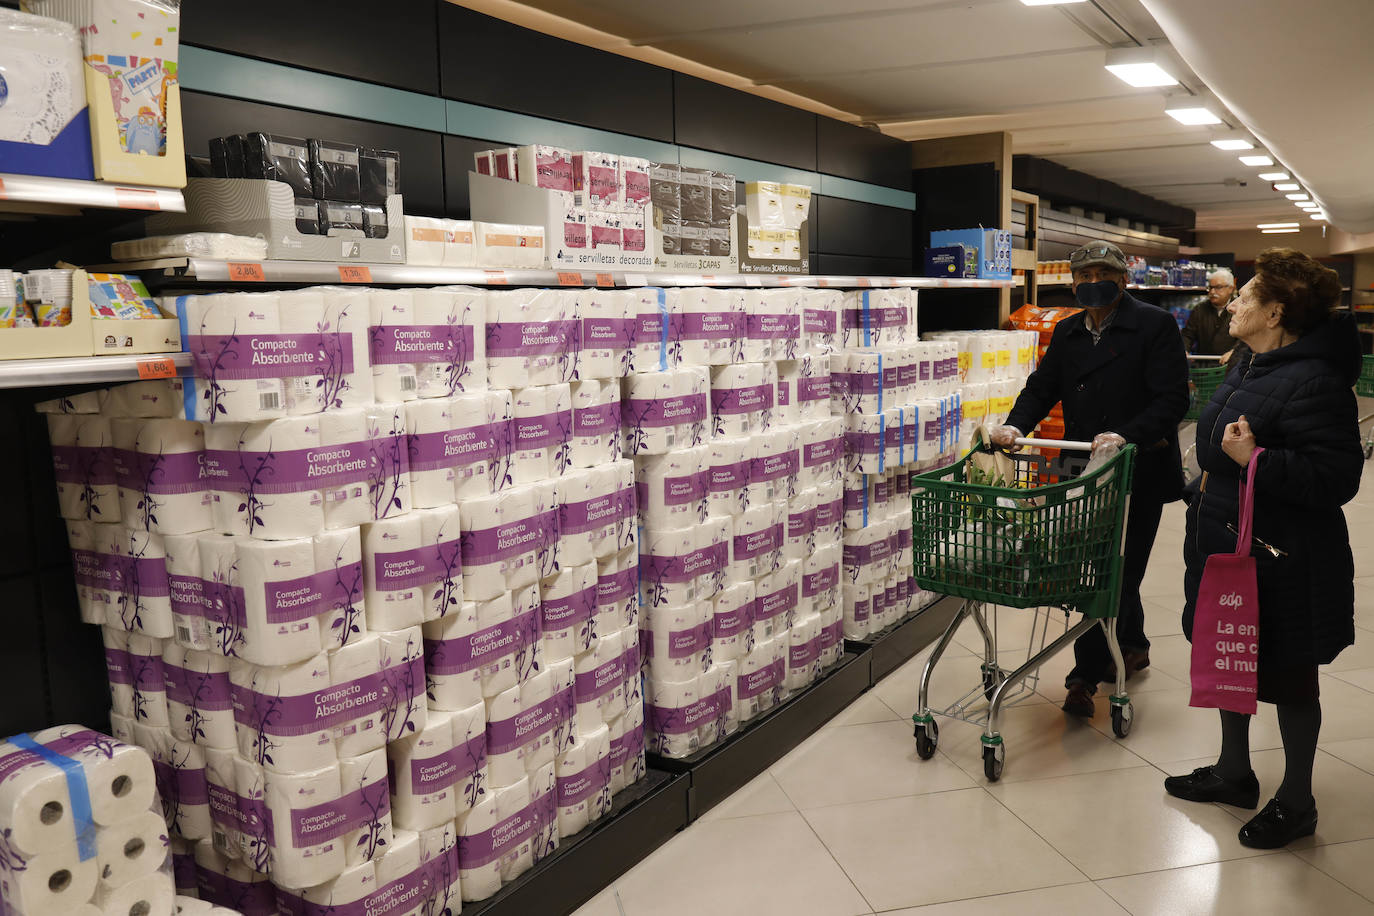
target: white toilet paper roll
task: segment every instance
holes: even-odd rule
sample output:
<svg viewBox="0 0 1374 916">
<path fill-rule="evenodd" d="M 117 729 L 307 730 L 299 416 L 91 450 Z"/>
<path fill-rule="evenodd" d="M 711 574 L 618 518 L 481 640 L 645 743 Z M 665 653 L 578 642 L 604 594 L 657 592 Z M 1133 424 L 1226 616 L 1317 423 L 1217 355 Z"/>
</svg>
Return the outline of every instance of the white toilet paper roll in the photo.
<svg viewBox="0 0 1374 916">
<path fill-rule="evenodd" d="M 108 890 L 97 888 L 94 901 L 105 916 L 138 916 L 143 913 L 152 914 L 170 914 L 175 912 L 175 887 L 171 876 L 163 872 L 153 872 L 120 887 Z"/>
<path fill-rule="evenodd" d="M 382 665 L 382 720 L 388 741 L 393 741 L 424 727 L 427 720 L 427 708 L 425 700 L 424 644 L 420 627 L 412 627 L 403 630 L 379 633 Z"/>
<path fill-rule="evenodd" d="M 783 553 L 785 560 L 803 560 L 812 555 L 816 548 L 815 533 L 815 520 L 818 491 L 814 489 L 806 489 L 798 492 L 796 496 L 788 501 L 788 518 Z"/>
<path fill-rule="evenodd" d="M 800 596 L 801 574 L 801 561 L 788 561 L 776 572 L 760 578 L 756 584 L 756 595 L 753 630 L 756 644 L 787 631 L 795 618 Z"/>
<path fill-rule="evenodd" d="M 169 854 L 164 838 L 169 828 L 160 815 L 149 810 L 135 817 L 110 827 L 101 828 L 97 834 L 97 862 L 100 887 L 109 891 L 159 869 Z"/>
<path fill-rule="evenodd" d="M 352 904 L 362 904 L 370 896 L 379 890 L 374 862 L 366 861 L 346 868 L 339 876 L 315 886 L 298 890 L 281 889 L 277 891 L 288 907 L 299 907 L 303 910 L 305 905 L 312 904 L 319 908 L 343 909 Z"/>
<path fill-rule="evenodd" d="M 282 354 L 314 353 L 313 342 L 299 340 L 299 336 L 281 333 L 279 298 L 277 293 L 224 293 L 215 295 L 186 297 L 183 305 L 185 316 L 183 323 L 190 333 L 184 343 L 191 355 L 196 372 L 197 418 L 210 422 L 252 422 L 284 416 L 286 404 L 282 379 L 286 372 L 301 372 L 303 363 L 285 361 Z"/>
<path fill-rule="evenodd" d="M 700 672 L 683 680 L 663 681 L 651 676 L 646 682 L 648 694 L 645 713 L 648 744 L 651 751 L 670 757 L 682 757 L 692 754 L 699 746 L 699 724 L 701 719 L 710 717 L 711 711 L 707 706 L 698 704 L 700 698 Z"/>
<path fill-rule="evenodd" d="M 630 349 L 633 344 L 634 318 L 628 311 L 631 301 L 630 292 L 625 290 L 587 289 L 576 293 L 576 305 L 580 323 L 580 340 L 579 377 L 583 379 L 619 379 L 629 371 Z"/>
<path fill-rule="evenodd" d="M 726 572 L 728 582 L 749 581 L 773 571 L 781 563 L 781 549 L 785 534 L 785 523 L 772 502 L 765 502 L 734 516 L 729 565 Z"/>
<path fill-rule="evenodd" d="M 594 642 L 592 623 L 596 613 L 598 572 L 595 561 L 583 565 L 567 567 L 541 587 L 541 628 L 544 657 L 549 660 L 569 658 L 590 650 Z"/>
<path fill-rule="evenodd" d="M 696 571 L 687 568 L 688 561 L 697 548 L 694 528 L 671 528 L 665 529 L 649 528 L 642 532 L 639 578 L 642 604 L 647 608 L 670 607 L 675 608 L 692 605 L 696 600 Z"/>
<path fill-rule="evenodd" d="M 753 646 L 753 629 L 755 598 L 755 583 L 751 581 L 729 585 L 714 597 L 712 604 L 712 661 L 726 661 L 738 659 L 749 652 Z"/>
<path fill-rule="evenodd" d="M 379 403 L 365 409 L 369 460 L 368 479 L 368 494 L 371 505 L 373 519 L 384 519 L 406 514 L 412 509 L 410 484 L 409 453 L 406 437 L 404 407 L 398 403 L 383 404 Z"/>
<path fill-rule="evenodd" d="M 465 903 L 486 899 L 499 891 L 501 886 L 501 856 L 503 849 L 493 836 L 494 829 L 501 823 L 497 813 L 497 801 L 495 793 L 489 793 L 486 797 L 466 813 L 460 816 L 457 823 L 459 873 L 462 898 Z M 523 827 L 518 821 L 506 828 L 518 832 Z"/>
<path fill-rule="evenodd" d="M 332 693 L 343 696 L 363 696 L 377 689 L 382 670 L 382 644 L 379 634 L 371 633 L 354 639 L 348 645 L 329 653 L 329 677 Z M 383 746 L 385 739 L 384 713 L 379 702 L 354 707 L 348 715 L 341 717 L 331 732 L 339 757 L 351 757 L 367 753 Z"/>
<path fill-rule="evenodd" d="M 205 753 L 203 748 L 190 742 L 177 739 L 169 734 L 154 759 L 159 793 L 162 803 L 162 815 L 168 828 L 177 835 L 190 839 L 210 838 L 212 830 L 212 821 L 208 798 Z"/>
<path fill-rule="evenodd" d="M 597 613 L 594 622 L 596 633 L 601 634 L 635 624 L 638 618 L 639 572 L 638 551 L 632 546 L 598 562 Z"/>
<path fill-rule="evenodd" d="M 182 378 L 148 380 L 113 386 L 104 390 L 69 396 L 59 400 L 68 408 L 52 412 L 80 414 L 87 413 L 100 413 L 112 417 L 161 418 L 185 419 L 185 408 L 184 404 L 186 388 Z M 34 407 L 40 412 L 47 413 L 41 404 Z"/>
<path fill-rule="evenodd" d="M 379 749 L 369 753 L 354 757 L 341 757 L 339 763 L 341 790 L 338 814 L 346 818 L 348 830 L 341 835 L 348 866 L 356 865 L 382 855 L 393 843 L 393 829 L 388 780 L 388 764 L 385 752 Z"/>
<path fill-rule="evenodd" d="M 206 431 L 206 473 L 214 492 L 213 512 L 216 531 L 265 538 L 307 537 L 324 527 L 323 500 L 318 489 L 319 471 L 334 460 L 321 453 L 320 422 L 317 417 L 297 417 L 251 424 L 211 424 Z"/>
<path fill-rule="evenodd" d="M 425 649 L 425 668 L 428 702 L 432 708 L 442 710 L 464 709 L 480 703 L 483 697 L 480 659 L 474 651 L 473 638 L 479 630 L 478 603 L 467 601 L 439 620 L 427 622 L 423 625 Z M 509 619 L 511 615 L 509 595 L 504 594 L 493 601 L 504 604 L 504 611 L 488 612 L 488 617 Z"/>
<path fill-rule="evenodd" d="M 523 289 L 488 293 L 486 331 L 486 349 L 488 384 L 493 387 L 513 389 L 571 381 L 577 377 L 577 361 L 580 330 L 576 315 L 576 295 L 562 290 Z"/>
<path fill-rule="evenodd" d="M 270 541 L 242 538 L 235 543 L 237 581 L 243 600 L 243 643 L 239 657 L 258 665 L 284 665 L 304 661 L 323 649 L 319 622 L 326 596 L 325 587 L 334 583 L 316 577 L 314 542 L 309 538 Z"/>
<path fill-rule="evenodd" d="M 346 867 L 346 854 L 342 837 L 349 824 L 348 818 L 340 816 L 341 784 L 338 763 L 294 775 L 271 773 L 266 782 L 265 803 L 272 825 L 272 873 L 275 880 L 287 886 L 304 887 L 316 885 L 335 877 Z"/>
<path fill-rule="evenodd" d="M 319 426 L 321 448 L 312 460 L 314 464 L 312 479 L 321 489 L 324 507 L 324 527 L 333 529 L 357 526 L 374 518 L 371 494 L 371 457 L 367 442 L 371 434 L 367 412 L 362 408 L 346 408 L 323 413 L 316 418 Z"/>
<path fill-rule="evenodd" d="M 487 290 L 469 287 L 454 286 L 412 290 L 413 326 L 402 330 L 392 348 L 400 355 L 410 355 L 414 364 L 417 382 L 417 394 L 419 398 L 446 397 L 462 392 L 480 391 L 486 387 L 485 325 Z"/>
<path fill-rule="evenodd" d="M 713 624 L 713 605 L 709 602 L 698 602 L 683 606 L 669 607 L 646 607 L 645 615 L 648 626 L 642 637 L 641 649 L 651 677 L 663 680 L 681 680 L 709 669 Z"/>
<path fill-rule="evenodd" d="M 839 317 L 843 307 L 843 293 L 831 290 L 805 290 L 802 299 L 802 332 L 800 346 L 804 351 L 812 354 L 829 352 L 837 348 L 839 340 Z"/>
<path fill-rule="evenodd" d="M 47 418 L 52 451 L 60 514 L 65 518 L 116 522 L 120 520 L 120 506 L 115 464 L 114 445 L 110 419 L 105 416 L 49 414 Z"/>
<path fill-rule="evenodd" d="M 376 630 L 394 630 L 421 624 L 424 614 L 423 596 L 419 584 L 409 573 L 419 561 L 424 541 L 421 519 L 417 514 L 409 514 L 364 525 L 361 534 L 366 602 L 370 625 Z"/>
<path fill-rule="evenodd" d="M 838 545 L 827 545 L 819 548 L 805 560 L 801 590 L 801 608 L 808 613 L 824 613 L 840 605 L 840 584 L 841 558 Z"/>
<path fill-rule="evenodd" d="M 367 628 L 364 610 L 365 594 L 361 544 L 358 528 L 349 528 L 322 532 L 313 539 L 316 583 L 321 595 L 319 622 L 322 642 L 327 650 L 333 650 L 361 637 Z"/>
<path fill-rule="evenodd" d="M 422 830 L 438 826 L 456 817 L 456 782 L 460 757 L 454 752 L 452 714 L 431 712 L 425 728 L 388 746 L 387 753 L 392 774 L 391 799 L 394 823 L 403 829 Z"/>
<path fill-rule="evenodd" d="M 369 294 L 369 332 L 370 346 L 369 357 L 372 370 L 374 396 L 378 401 L 395 402 L 413 399 L 416 395 L 417 382 L 414 365 L 408 353 L 397 353 L 393 343 L 415 324 L 413 290 L 372 289 Z"/>
<path fill-rule="evenodd" d="M 671 319 L 669 307 L 669 290 L 650 287 L 626 291 L 629 297 L 627 316 L 633 321 L 633 343 L 630 353 L 630 364 L 626 376 L 635 373 L 649 373 L 665 371 L 680 364 L 679 324 Z"/>
<path fill-rule="evenodd" d="M 551 759 L 530 773 L 531 815 L 535 824 L 531 841 L 532 863 L 537 864 L 557 850 L 560 840 L 557 821 L 557 781 L 555 761 Z"/>
<path fill-rule="evenodd" d="M 248 681 L 243 687 L 236 679 L 234 694 L 237 746 L 244 759 L 277 772 L 299 772 L 333 759 L 335 754 L 332 733 L 334 726 L 354 717 L 339 704 L 346 694 L 332 695 L 329 659 L 324 652 L 308 660 L 294 665 L 273 668 L 249 666 L 245 672 Z"/>
<path fill-rule="evenodd" d="M 132 442 L 118 444 L 113 455 L 121 505 L 121 515 L 129 525 L 159 534 L 180 534 L 210 529 L 213 525 L 212 502 L 202 472 L 204 435 L 201 423 L 171 419 L 149 419 L 132 421 L 112 421 L 122 427 L 133 426 Z"/>
<path fill-rule="evenodd" d="M 592 650 L 578 656 L 574 661 L 574 696 L 577 733 L 585 733 L 623 714 L 625 707 L 624 683 L 627 675 L 622 631 L 613 631 L 600 639 Z"/>
<path fill-rule="evenodd" d="M 170 639 L 174 633 L 164 548 L 162 536 L 144 531 L 127 529 L 121 532 L 111 530 L 109 534 L 122 534 L 119 595 L 115 602 L 107 607 L 106 624 L 158 639 Z"/>
<path fill-rule="evenodd" d="M 589 379 L 573 383 L 571 391 L 572 405 L 572 437 L 569 449 L 569 459 L 573 467 L 592 468 L 606 462 L 616 461 L 621 457 L 622 439 L 620 432 L 621 410 L 619 381 L 615 379 L 605 380 Z"/>
<path fill-rule="evenodd" d="M 90 799 L 92 818 L 97 825 L 108 826 L 121 822 L 151 807 L 156 785 L 151 759 L 139 748 L 114 742 L 108 737 L 79 726 L 66 725 L 53 727 L 33 734 L 33 740 L 59 754 L 79 761 L 85 771 Z"/>
</svg>

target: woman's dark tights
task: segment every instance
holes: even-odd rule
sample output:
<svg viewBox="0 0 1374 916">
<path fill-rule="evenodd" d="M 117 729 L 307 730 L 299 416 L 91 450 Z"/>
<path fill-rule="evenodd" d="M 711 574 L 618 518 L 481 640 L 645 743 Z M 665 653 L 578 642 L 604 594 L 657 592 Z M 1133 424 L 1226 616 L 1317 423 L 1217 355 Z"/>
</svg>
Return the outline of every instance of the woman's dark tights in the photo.
<svg viewBox="0 0 1374 916">
<path fill-rule="evenodd" d="M 1289 809 L 1306 812 L 1314 803 L 1312 792 L 1312 775 L 1321 720 L 1320 702 L 1316 699 L 1303 703 L 1277 705 L 1278 719 L 1285 755 L 1285 769 L 1283 781 L 1276 793 L 1276 798 Z M 1243 779 L 1251 770 L 1249 754 L 1249 728 L 1251 716 L 1221 710 L 1222 748 L 1215 770 L 1222 778 L 1233 781 Z"/>
</svg>

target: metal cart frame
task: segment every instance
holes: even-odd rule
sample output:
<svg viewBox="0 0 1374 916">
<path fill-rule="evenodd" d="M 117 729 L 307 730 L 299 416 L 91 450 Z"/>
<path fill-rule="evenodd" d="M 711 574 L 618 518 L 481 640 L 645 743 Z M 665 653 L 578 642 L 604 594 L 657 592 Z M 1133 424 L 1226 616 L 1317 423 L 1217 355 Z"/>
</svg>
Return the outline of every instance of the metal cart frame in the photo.
<svg viewBox="0 0 1374 916">
<path fill-rule="evenodd" d="M 1360 397 L 1374 397 L 1374 355 L 1364 355 L 1362 359 L 1361 373 L 1355 385 L 1356 394 Z M 1374 425 L 1371 425 L 1370 431 L 1365 437 L 1363 445 L 1365 459 L 1368 460 L 1374 453 Z M 1374 413 L 1359 417 L 1358 423 L 1362 426 L 1374 419 Z"/>
<path fill-rule="evenodd" d="M 1103 628 L 1116 671 L 1115 691 L 1110 697 L 1112 728 L 1118 738 L 1129 735 L 1134 711 L 1125 683 L 1127 674 L 1115 629 L 1120 599 L 1124 540 L 1135 449 L 1129 446 L 1100 466 L 1077 476 L 1038 455 L 1015 456 L 1017 481 L 978 482 L 970 467 L 973 454 L 948 467 L 918 475 L 913 480 L 915 577 L 924 589 L 966 599 L 928 657 L 921 676 L 917 711 L 912 717 L 918 757 L 932 758 L 938 743 L 938 725 L 929 703 L 930 682 L 937 664 L 965 620 L 972 618 L 984 640 L 983 682 L 938 714 L 981 725 L 985 777 L 994 782 L 1001 777 L 1006 749 L 998 728 L 1001 710 L 1032 693 L 1041 665 L 1096 625 Z M 990 630 L 984 605 L 1047 609 L 1043 619 L 1034 624 L 1027 661 L 1009 673 L 998 662 L 994 620 Z M 1017 438 L 1017 446 L 1089 451 L 1092 443 Z M 1047 645 L 1049 609 L 1061 609 L 1066 615 L 1065 632 Z M 1005 573 L 999 570 L 1010 558 L 1007 533 L 1019 528 L 1031 536 L 1011 535 L 1021 567 Z M 1069 626 L 1067 619 L 1069 612 L 1083 613 L 1083 619 Z"/>
</svg>

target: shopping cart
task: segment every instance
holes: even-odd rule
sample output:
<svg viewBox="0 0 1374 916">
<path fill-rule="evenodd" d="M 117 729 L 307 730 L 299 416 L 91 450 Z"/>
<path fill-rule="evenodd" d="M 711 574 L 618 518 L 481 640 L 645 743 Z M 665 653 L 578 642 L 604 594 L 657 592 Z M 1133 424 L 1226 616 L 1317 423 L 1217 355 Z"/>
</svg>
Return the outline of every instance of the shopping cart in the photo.
<svg viewBox="0 0 1374 916">
<path fill-rule="evenodd" d="M 929 760 L 938 744 L 938 726 L 928 700 L 931 676 L 962 622 L 972 618 L 984 641 L 981 683 L 938 714 L 982 726 L 984 772 L 990 782 L 1000 779 L 1006 751 L 998 726 L 1002 707 L 1033 697 L 1040 666 L 1094 626 L 1102 626 L 1117 673 L 1115 691 L 1110 698 L 1112 729 L 1119 738 L 1129 734 L 1134 711 L 1125 687 L 1126 670 L 1115 630 L 1122 578 L 1124 531 L 1131 487 L 1134 447 L 1128 446 L 1099 466 L 1090 465 L 1078 476 L 1064 465 L 1034 453 L 1013 454 L 1015 480 L 992 479 L 973 462 L 975 453 L 990 451 L 981 445 L 959 463 L 912 478 L 914 571 L 917 582 L 926 590 L 966 600 L 937 643 L 922 672 L 914 724 L 918 757 Z M 996 635 L 997 613 L 1002 609 L 1037 609 L 1026 662 L 1008 673 L 999 665 Z M 1017 438 L 1022 446 L 1088 451 L 1091 443 Z M 1062 611 L 1064 631 L 1050 642 L 1050 618 Z M 984 607 L 992 607 L 992 629 Z M 1074 612 L 1083 619 L 1070 625 Z"/>
<path fill-rule="evenodd" d="M 1224 365 L 1215 365 L 1222 357 L 1215 355 L 1188 354 L 1189 366 L 1189 406 L 1181 424 L 1196 424 L 1203 409 L 1226 376 L 1229 369 Z M 1190 482 L 1200 471 L 1196 464 L 1196 430 L 1182 457 L 1185 479 Z"/>
<path fill-rule="evenodd" d="M 1361 373 L 1354 387 L 1358 397 L 1374 397 L 1374 355 L 1364 355 L 1362 359 Z M 1364 440 L 1364 455 L 1367 461 L 1374 453 L 1374 424 Z M 1360 417 L 1359 422 L 1361 426 L 1367 422 L 1374 420 L 1374 413 Z"/>
</svg>

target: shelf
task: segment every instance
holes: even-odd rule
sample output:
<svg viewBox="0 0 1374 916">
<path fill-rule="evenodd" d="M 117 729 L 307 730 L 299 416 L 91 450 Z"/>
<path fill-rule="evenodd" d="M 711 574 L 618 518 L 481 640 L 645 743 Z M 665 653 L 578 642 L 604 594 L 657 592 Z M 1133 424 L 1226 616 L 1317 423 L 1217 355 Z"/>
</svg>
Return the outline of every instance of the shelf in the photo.
<svg viewBox="0 0 1374 916">
<path fill-rule="evenodd" d="M 190 353 L 150 354 L 80 357 L 63 357 L 17 360 L 0 360 L 0 388 L 24 388 L 87 383 L 134 381 L 141 379 L 139 364 L 171 361 L 180 376 L 188 375 L 191 363 Z"/>
<path fill-rule="evenodd" d="M 855 652 L 870 651 L 872 682 L 876 683 L 929 645 L 937 641 L 964 602 L 962 598 L 945 596 L 939 598 L 915 614 L 864 640 L 845 640 L 846 651 Z"/>
<path fill-rule="evenodd" d="M 691 774 L 688 821 L 693 821 L 769 767 L 859 697 L 872 683 L 868 651 L 846 652 L 841 659 L 812 684 L 761 716 L 744 725 L 733 735 L 686 758 L 669 758 L 649 754 L 650 769 Z"/>
<path fill-rule="evenodd" d="M 153 211 L 185 212 L 184 198 L 180 189 L 154 188 L 89 181 L 0 173 L 0 210 L 19 212 L 73 214 L 86 207 Z"/>
<path fill-rule="evenodd" d="M 1010 288 L 1011 280 L 795 275 L 664 273 L 612 271 L 496 270 L 393 265 L 290 261 L 233 262 L 203 259 L 169 258 L 104 265 L 93 270 L 117 272 L 159 271 L 175 279 L 214 283 L 298 283 L 311 284 L 347 282 L 392 285 L 461 285 L 605 287 L 672 286 L 783 287 L 827 288 Z"/>
<path fill-rule="evenodd" d="M 604 889 L 688 824 L 689 778 L 683 775 L 666 773 L 650 768 L 645 778 L 615 795 L 611 812 L 594 825 L 563 841 L 554 853 L 488 899 L 462 905 L 463 916 L 519 916 L 532 913 L 568 914 Z"/>
</svg>

